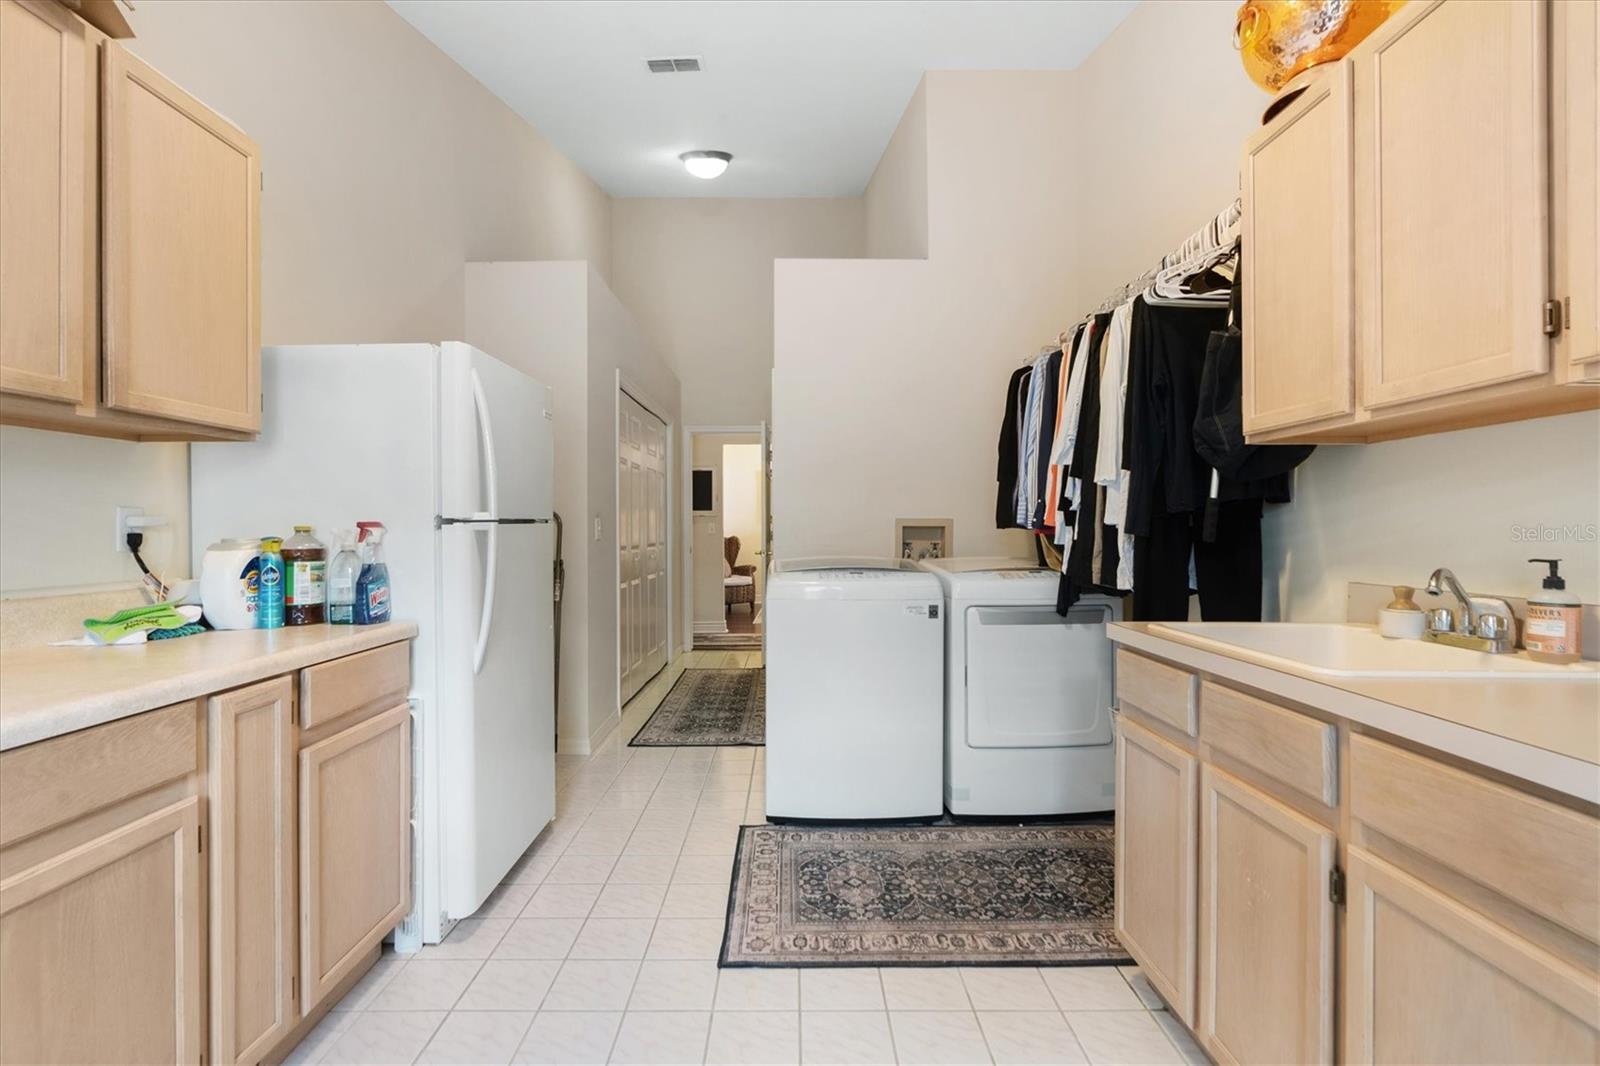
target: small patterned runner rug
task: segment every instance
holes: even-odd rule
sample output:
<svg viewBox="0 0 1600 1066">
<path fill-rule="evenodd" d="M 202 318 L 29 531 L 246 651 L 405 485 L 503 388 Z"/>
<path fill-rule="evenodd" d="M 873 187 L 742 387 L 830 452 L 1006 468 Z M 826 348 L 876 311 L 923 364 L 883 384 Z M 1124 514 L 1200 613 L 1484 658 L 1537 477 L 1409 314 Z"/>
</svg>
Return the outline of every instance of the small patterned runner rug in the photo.
<svg viewBox="0 0 1600 1066">
<path fill-rule="evenodd" d="M 720 962 L 721 966 L 1067 965 L 1129 963 L 1113 929 L 1113 826 L 1102 824 L 1037 826 L 834 827 L 748 826 L 741 829 Z"/>
<path fill-rule="evenodd" d="M 686 669 L 653 714 L 630 742 L 630 746 L 763 746 L 765 742 L 765 674 L 763 669 Z"/>
<path fill-rule="evenodd" d="M 694 637 L 694 649 L 739 650 L 761 650 L 763 641 L 759 634 L 749 633 L 724 633 L 722 634 L 699 634 Z"/>
</svg>

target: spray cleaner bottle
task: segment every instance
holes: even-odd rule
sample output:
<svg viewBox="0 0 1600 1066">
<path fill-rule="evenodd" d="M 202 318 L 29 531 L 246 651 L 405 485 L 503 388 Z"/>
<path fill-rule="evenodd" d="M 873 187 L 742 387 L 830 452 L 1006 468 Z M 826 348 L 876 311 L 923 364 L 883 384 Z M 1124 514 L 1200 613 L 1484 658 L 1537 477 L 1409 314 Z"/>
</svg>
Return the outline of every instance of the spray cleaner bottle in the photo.
<svg viewBox="0 0 1600 1066">
<path fill-rule="evenodd" d="M 390 620 L 390 592 L 389 575 L 382 549 L 386 528 L 380 521 L 357 522 L 358 542 L 360 547 L 361 567 L 357 581 L 355 603 L 355 624 L 364 625 L 384 623 Z"/>
</svg>

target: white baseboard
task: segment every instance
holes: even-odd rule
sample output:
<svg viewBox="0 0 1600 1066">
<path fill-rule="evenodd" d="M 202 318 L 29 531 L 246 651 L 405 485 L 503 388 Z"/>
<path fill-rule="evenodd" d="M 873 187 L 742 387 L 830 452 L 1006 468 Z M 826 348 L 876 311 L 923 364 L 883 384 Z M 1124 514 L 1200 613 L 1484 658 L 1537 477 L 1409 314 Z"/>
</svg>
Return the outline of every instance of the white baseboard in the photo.
<svg viewBox="0 0 1600 1066">
<path fill-rule="evenodd" d="M 621 721 L 621 714 L 615 712 L 607 716 L 606 720 L 598 724 L 589 736 L 589 754 L 598 749 L 619 726 Z"/>
<path fill-rule="evenodd" d="M 726 634 L 728 630 L 725 619 L 712 622 L 695 621 L 693 628 L 694 634 Z"/>
</svg>

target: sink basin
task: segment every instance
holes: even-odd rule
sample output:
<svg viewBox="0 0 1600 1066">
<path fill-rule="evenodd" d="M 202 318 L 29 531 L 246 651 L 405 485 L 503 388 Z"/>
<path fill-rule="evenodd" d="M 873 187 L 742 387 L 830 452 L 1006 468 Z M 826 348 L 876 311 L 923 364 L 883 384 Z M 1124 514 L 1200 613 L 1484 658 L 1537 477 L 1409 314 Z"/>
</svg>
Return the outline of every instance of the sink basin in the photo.
<svg viewBox="0 0 1600 1066">
<path fill-rule="evenodd" d="M 1319 623 L 1155 623 L 1150 632 L 1180 636 L 1190 642 L 1244 650 L 1298 669 L 1331 676 L 1357 678 L 1419 678 L 1563 680 L 1590 680 L 1600 677 L 1600 664 L 1588 661 L 1566 665 L 1538 662 L 1521 653 L 1495 655 L 1423 641 L 1380 637 L 1373 626 Z"/>
</svg>

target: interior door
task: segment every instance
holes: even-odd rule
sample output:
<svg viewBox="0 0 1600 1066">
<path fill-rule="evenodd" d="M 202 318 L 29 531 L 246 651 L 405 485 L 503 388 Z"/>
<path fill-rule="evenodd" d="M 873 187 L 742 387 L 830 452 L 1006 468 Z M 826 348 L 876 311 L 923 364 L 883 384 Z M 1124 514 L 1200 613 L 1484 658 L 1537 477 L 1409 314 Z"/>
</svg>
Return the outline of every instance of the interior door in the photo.
<svg viewBox="0 0 1600 1066">
<path fill-rule="evenodd" d="M 666 665 L 669 597 L 666 551 L 667 529 L 666 475 L 667 431 L 664 423 L 625 392 L 619 395 L 617 520 L 619 589 L 618 594 L 620 694 L 624 704 Z"/>
</svg>

